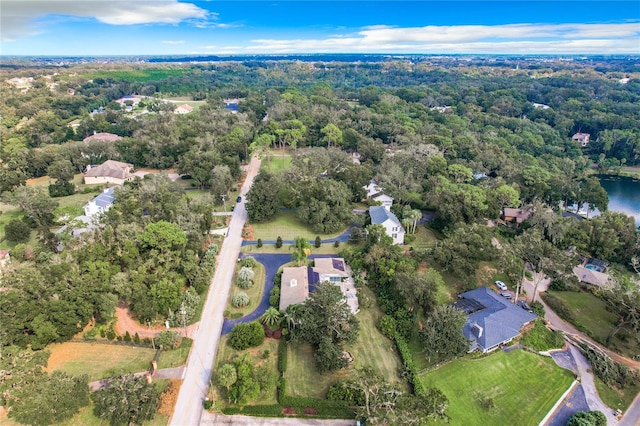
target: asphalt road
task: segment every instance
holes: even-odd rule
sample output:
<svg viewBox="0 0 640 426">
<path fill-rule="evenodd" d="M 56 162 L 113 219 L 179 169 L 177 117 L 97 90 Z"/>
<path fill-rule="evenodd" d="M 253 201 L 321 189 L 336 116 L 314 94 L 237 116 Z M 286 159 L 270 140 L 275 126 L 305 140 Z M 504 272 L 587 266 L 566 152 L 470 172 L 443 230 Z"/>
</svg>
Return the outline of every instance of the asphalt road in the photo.
<svg viewBox="0 0 640 426">
<path fill-rule="evenodd" d="M 245 206 L 246 193 L 250 188 L 260 167 L 260 160 L 255 157 L 250 162 L 246 178 L 241 190 L 242 202 L 237 204 L 234 210 L 227 236 L 224 241 L 217 259 L 216 270 L 210 286 L 200 322 L 186 366 L 183 383 L 180 390 L 170 425 L 179 426 L 194 426 L 200 424 L 203 411 L 203 403 L 207 393 L 223 322 L 223 315 L 242 241 L 241 233 L 247 217 Z"/>
</svg>

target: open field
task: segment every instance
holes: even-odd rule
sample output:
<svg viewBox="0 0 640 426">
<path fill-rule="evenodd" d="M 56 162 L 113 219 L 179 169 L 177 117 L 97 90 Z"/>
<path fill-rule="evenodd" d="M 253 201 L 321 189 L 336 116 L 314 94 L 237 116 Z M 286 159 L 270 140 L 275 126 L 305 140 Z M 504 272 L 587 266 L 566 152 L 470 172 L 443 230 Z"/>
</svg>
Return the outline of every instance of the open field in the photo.
<svg viewBox="0 0 640 426">
<path fill-rule="evenodd" d="M 422 225 L 417 225 L 415 234 L 416 238 L 409 246 L 415 249 L 419 249 L 424 248 L 431 247 L 435 244 L 438 239 L 435 233 L 430 229 Z"/>
<path fill-rule="evenodd" d="M 576 322 L 587 330 L 592 338 L 600 343 L 605 344 L 607 337 L 618 320 L 617 316 L 613 313 L 607 310 L 604 302 L 589 292 L 574 292 L 568 291 L 564 292 L 550 291 L 549 293 L 563 301 L 570 309 Z M 637 353 L 638 347 L 633 338 L 622 340 L 619 338 L 626 332 L 622 329 L 617 335 L 612 338 L 610 348 L 626 356 L 631 356 Z"/>
<path fill-rule="evenodd" d="M 106 378 L 124 372 L 139 372 L 148 369 L 155 354 L 155 349 L 111 344 L 72 342 L 67 342 L 60 344 L 51 344 L 46 348 L 52 352 L 48 363 L 47 371 L 60 370 L 72 375 L 88 374 L 90 381 Z"/>
<path fill-rule="evenodd" d="M 261 169 L 269 172 L 274 173 L 279 171 L 288 169 L 290 166 L 293 158 L 289 155 L 282 156 L 282 151 L 271 150 L 269 154 L 269 160 L 265 157 L 262 161 L 261 165 Z"/>
<path fill-rule="evenodd" d="M 640 394 L 640 384 L 627 388 L 623 391 L 610 388 L 603 382 L 599 378 L 595 377 L 595 383 L 598 394 L 604 403 L 612 409 L 618 409 L 625 411 L 633 401 L 636 395 Z"/>
<path fill-rule="evenodd" d="M 500 425 L 504 424 L 537 425 L 571 384 L 574 378 L 572 373 L 557 366 L 552 359 L 540 356 L 521 350 L 517 350 L 510 353 L 497 352 L 481 359 L 459 359 L 423 375 L 422 380 L 427 387 L 436 387 L 443 391 L 450 403 L 446 413 L 451 417 L 451 425 Z"/>
<path fill-rule="evenodd" d="M 296 216 L 295 211 L 289 210 L 281 210 L 274 219 L 268 222 L 262 223 L 251 224 L 254 229 L 254 240 L 260 238 L 264 241 L 271 240 L 276 240 L 279 235 L 284 240 L 293 240 L 297 237 L 304 237 L 310 240 L 314 240 L 316 236 L 320 236 L 322 240 L 336 237 L 342 234 L 346 229 L 330 234 L 319 234 L 315 233 L 305 224 L 300 221 Z"/>
<path fill-rule="evenodd" d="M 101 71 L 95 71 L 83 74 L 82 77 L 88 79 L 98 79 L 96 78 L 119 80 L 130 82 L 142 82 L 163 80 L 172 77 L 178 77 L 184 74 L 189 74 L 191 70 L 184 68 L 162 68 L 150 69 L 109 70 Z"/>
<path fill-rule="evenodd" d="M 393 343 L 379 332 L 375 326 L 376 322 L 382 315 L 381 311 L 375 305 L 370 308 L 362 309 L 356 316 L 360 323 L 360 331 L 357 341 L 352 345 L 345 346 L 346 350 L 351 354 L 354 360 L 348 369 L 330 373 L 321 374 L 317 372 L 314 362 L 312 346 L 305 344 L 294 345 L 289 343 L 288 352 L 288 366 L 285 376 L 287 383 L 287 395 L 318 398 L 325 398 L 329 387 L 338 380 L 349 377 L 355 368 L 370 367 L 391 383 L 400 383 L 398 376 L 401 364 Z M 369 297 L 373 297 L 367 289 Z"/>
<path fill-rule="evenodd" d="M 186 363 L 193 340 L 188 338 L 183 338 L 182 341 L 181 347 L 176 349 L 170 350 L 163 350 L 158 360 L 158 369 L 170 368 L 185 365 Z"/>
<path fill-rule="evenodd" d="M 270 338 L 266 338 L 262 345 L 242 351 L 237 351 L 228 345 L 228 335 L 220 337 L 216 362 L 216 366 L 213 373 L 212 382 L 216 385 L 216 371 L 224 364 L 231 362 L 240 356 L 248 355 L 256 368 L 263 365 L 268 365 L 273 371 L 277 371 L 278 346 L 279 340 Z M 257 405 L 277 404 L 276 393 L 274 390 L 273 394 L 267 395 L 261 395 L 258 400 L 253 402 Z M 226 389 L 216 387 L 214 397 L 217 405 L 226 404 Z M 264 354 L 267 349 L 269 353 L 265 360 Z"/>
<path fill-rule="evenodd" d="M 254 281 L 254 285 L 250 288 L 245 290 L 237 286 L 237 274 L 240 269 L 240 264 L 236 265 L 236 269 L 233 280 L 233 284 L 229 293 L 229 296 L 227 309 L 231 314 L 238 313 L 243 316 L 253 312 L 260 303 L 264 292 L 265 282 L 265 270 L 262 264 L 259 263 L 253 270 L 255 274 L 253 281 Z M 233 307 L 231 303 L 232 298 L 237 294 L 242 292 L 246 293 L 250 299 L 250 303 L 247 307 L 237 308 Z"/>
</svg>

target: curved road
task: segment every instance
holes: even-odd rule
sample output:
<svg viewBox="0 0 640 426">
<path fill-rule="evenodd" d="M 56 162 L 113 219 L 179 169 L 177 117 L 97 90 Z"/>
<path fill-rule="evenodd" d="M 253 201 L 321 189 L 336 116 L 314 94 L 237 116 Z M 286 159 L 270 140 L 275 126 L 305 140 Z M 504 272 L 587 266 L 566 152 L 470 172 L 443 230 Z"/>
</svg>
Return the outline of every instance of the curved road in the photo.
<svg viewBox="0 0 640 426">
<path fill-rule="evenodd" d="M 241 233 L 247 217 L 245 206 L 245 195 L 251 187 L 260 167 L 261 162 L 257 157 L 253 157 L 250 163 L 246 178 L 241 190 L 242 202 L 237 204 L 230 223 L 229 230 L 217 259 L 216 270 L 210 286 L 199 326 L 188 359 L 184 375 L 184 380 L 180 390 L 170 425 L 181 426 L 199 426 L 203 410 L 203 402 L 206 397 L 223 323 L 223 315 L 242 241 Z"/>
</svg>

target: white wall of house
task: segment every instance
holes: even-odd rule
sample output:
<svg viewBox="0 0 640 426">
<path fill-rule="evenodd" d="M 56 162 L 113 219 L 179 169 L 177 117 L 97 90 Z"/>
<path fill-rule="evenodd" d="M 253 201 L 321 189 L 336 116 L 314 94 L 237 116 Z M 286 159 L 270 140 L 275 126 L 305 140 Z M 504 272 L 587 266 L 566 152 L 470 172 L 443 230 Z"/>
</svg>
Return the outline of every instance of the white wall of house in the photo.
<svg viewBox="0 0 640 426">
<path fill-rule="evenodd" d="M 85 176 L 84 179 L 85 184 L 104 184 L 109 183 L 119 185 L 123 185 L 127 181 L 131 179 L 124 179 L 111 177 L 107 176 L 89 177 Z"/>
<path fill-rule="evenodd" d="M 391 236 L 394 244 L 404 244 L 405 231 L 402 226 L 390 220 L 385 221 L 381 224 L 385 228 L 387 235 Z"/>
</svg>

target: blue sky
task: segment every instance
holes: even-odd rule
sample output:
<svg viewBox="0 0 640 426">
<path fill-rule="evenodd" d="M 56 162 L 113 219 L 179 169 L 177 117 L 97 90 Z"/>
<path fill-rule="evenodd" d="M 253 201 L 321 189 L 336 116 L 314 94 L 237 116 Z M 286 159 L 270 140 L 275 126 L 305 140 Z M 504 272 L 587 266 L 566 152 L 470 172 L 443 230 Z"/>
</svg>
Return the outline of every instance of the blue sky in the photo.
<svg viewBox="0 0 640 426">
<path fill-rule="evenodd" d="M 0 55 L 110 55 L 340 53 L 413 53 L 436 54 L 482 53 L 549 54 L 640 54 L 640 1 L 499 1 L 274 1 L 80 0 L 3 0 L 0 4 L 1 26 Z"/>
</svg>

